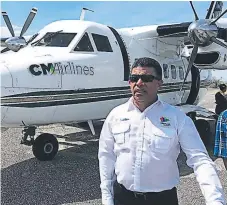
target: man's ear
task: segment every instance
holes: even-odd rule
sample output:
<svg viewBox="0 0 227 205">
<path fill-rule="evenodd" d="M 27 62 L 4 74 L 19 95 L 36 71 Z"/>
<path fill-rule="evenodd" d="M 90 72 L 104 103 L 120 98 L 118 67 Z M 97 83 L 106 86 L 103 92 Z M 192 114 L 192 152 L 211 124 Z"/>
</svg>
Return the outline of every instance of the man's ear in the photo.
<svg viewBox="0 0 227 205">
<path fill-rule="evenodd" d="M 163 80 L 159 80 L 158 82 L 158 86 L 161 87 L 163 83 Z"/>
</svg>

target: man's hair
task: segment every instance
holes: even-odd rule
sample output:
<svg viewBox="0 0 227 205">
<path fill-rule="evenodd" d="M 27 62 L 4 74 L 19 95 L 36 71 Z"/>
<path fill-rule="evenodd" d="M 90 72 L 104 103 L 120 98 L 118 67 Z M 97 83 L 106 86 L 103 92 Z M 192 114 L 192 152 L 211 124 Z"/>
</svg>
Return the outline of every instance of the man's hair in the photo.
<svg viewBox="0 0 227 205">
<path fill-rule="evenodd" d="M 227 86 L 224 84 L 220 84 L 219 87 L 222 92 L 224 89 L 226 89 Z"/>
<path fill-rule="evenodd" d="M 153 68 L 158 78 L 162 79 L 162 69 L 159 63 L 159 62 L 154 59 L 147 57 L 142 57 L 144 58 L 140 58 L 136 60 L 135 61 L 132 66 L 131 68 L 131 72 L 130 73 L 132 72 L 133 68 L 140 67 L 146 67 Z"/>
</svg>

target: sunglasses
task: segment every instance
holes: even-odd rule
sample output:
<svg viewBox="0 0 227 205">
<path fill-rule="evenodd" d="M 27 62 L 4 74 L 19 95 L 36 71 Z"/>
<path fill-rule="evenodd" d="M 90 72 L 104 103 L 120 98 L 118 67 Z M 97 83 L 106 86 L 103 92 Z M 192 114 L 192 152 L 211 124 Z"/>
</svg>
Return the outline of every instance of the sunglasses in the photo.
<svg viewBox="0 0 227 205">
<path fill-rule="evenodd" d="M 144 82 L 153 82 L 154 79 L 158 80 L 162 80 L 161 79 L 155 76 L 151 75 L 130 75 L 129 78 L 130 81 L 134 83 L 137 82 L 138 82 L 139 78 L 140 79 Z"/>
</svg>

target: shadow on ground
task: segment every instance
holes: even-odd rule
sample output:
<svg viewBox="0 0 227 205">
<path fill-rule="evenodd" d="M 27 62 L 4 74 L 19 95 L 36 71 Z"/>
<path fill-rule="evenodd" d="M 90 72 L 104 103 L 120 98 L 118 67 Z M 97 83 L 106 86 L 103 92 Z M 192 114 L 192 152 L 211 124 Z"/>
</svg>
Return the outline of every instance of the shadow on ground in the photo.
<svg viewBox="0 0 227 205">
<path fill-rule="evenodd" d="M 45 205 L 56 204 L 54 205 L 76 202 L 80 202 L 88 200 L 98 199 L 101 197 L 100 192 L 100 182 L 97 156 L 98 144 L 98 138 L 91 135 L 90 132 L 86 132 L 86 137 L 83 137 L 85 133 L 76 134 L 70 134 L 67 138 L 83 141 L 84 145 L 75 145 L 71 148 L 59 151 L 54 160 L 49 162 L 41 162 L 34 158 L 15 164 L 1 170 L 1 204 L 24 204 L 39 204 Z M 96 130 L 99 134 L 101 127 Z"/>
<path fill-rule="evenodd" d="M 6 168 L 2 169 L 1 194 L 1 200 L 2 204 L 21 204 L 25 205 L 28 204 L 57 205 L 76 202 L 81 202 L 89 200 L 101 199 L 100 186 L 99 169 L 97 155 L 99 134 L 101 130 L 102 122 L 97 128 L 96 124 L 96 136 L 92 136 L 88 130 L 81 133 L 73 133 L 66 136 L 65 145 L 71 145 L 74 147 L 59 151 L 59 152 L 53 161 L 47 162 L 41 162 L 34 158 L 12 165 Z M 194 171 L 185 164 L 186 158 L 182 151 L 178 159 L 178 163 L 180 170 L 180 175 L 183 176 L 193 173 Z M 66 141 L 68 140 L 73 141 L 83 141 L 82 145 L 72 144 Z"/>
</svg>

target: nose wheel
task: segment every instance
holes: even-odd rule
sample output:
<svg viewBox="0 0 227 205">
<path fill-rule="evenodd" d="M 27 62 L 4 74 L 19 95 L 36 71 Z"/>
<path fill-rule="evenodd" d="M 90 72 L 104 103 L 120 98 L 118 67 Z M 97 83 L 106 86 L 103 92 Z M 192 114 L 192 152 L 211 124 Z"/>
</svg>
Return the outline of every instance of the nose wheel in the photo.
<svg viewBox="0 0 227 205">
<path fill-rule="evenodd" d="M 21 144 L 32 146 L 32 151 L 34 155 L 38 160 L 43 161 L 49 161 L 53 159 L 56 155 L 58 151 L 59 147 L 59 144 L 57 138 L 53 135 L 48 133 L 44 133 L 40 135 L 34 139 L 36 127 L 34 126 L 26 126 L 22 132 L 24 134 L 21 141 Z M 30 139 L 27 138 L 29 137 Z"/>
<path fill-rule="evenodd" d="M 34 144 L 32 146 L 32 150 L 34 155 L 38 160 L 43 161 L 48 161 L 53 159 L 57 153 L 59 148 L 59 145 L 57 140 L 56 137 L 51 134 L 45 133 L 40 135 L 34 140 Z"/>
</svg>

